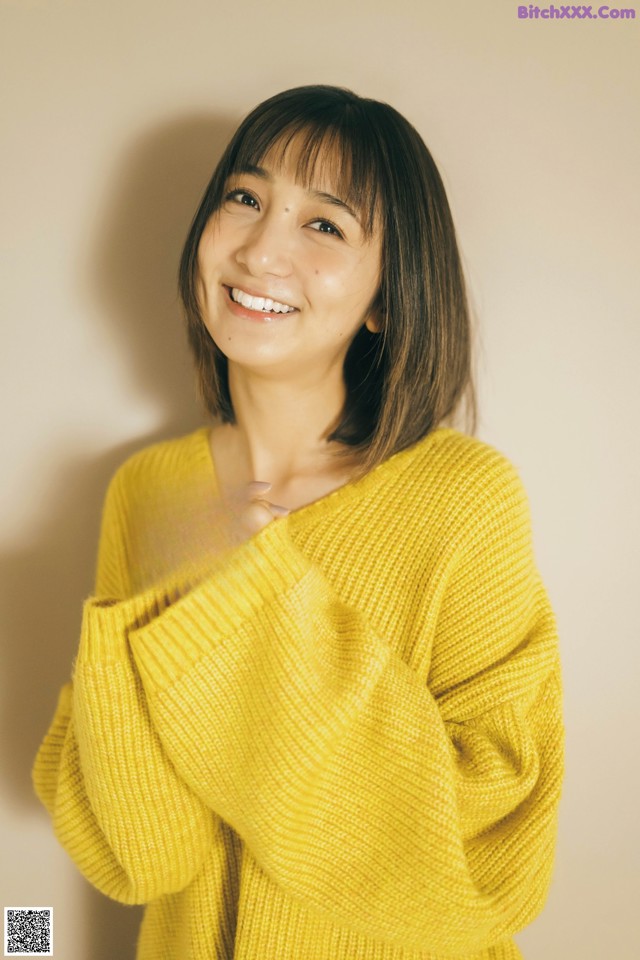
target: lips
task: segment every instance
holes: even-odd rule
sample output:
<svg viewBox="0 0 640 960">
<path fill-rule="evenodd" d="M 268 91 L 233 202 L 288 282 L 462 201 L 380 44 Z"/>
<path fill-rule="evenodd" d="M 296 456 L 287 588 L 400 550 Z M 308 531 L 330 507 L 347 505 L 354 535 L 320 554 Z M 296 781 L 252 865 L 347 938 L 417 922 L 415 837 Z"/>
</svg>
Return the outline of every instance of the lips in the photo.
<svg viewBox="0 0 640 960">
<path fill-rule="evenodd" d="M 231 299 L 236 303 L 240 303 L 249 310 L 254 310 L 265 311 L 268 313 L 292 313 L 296 308 L 285 302 L 274 297 L 258 295 L 250 293 L 237 287 L 233 287 L 231 291 Z"/>
<path fill-rule="evenodd" d="M 223 284 L 228 307 L 236 316 L 244 318 L 257 323 L 266 323 L 271 324 L 277 321 L 282 321 L 293 316 L 298 312 L 297 308 L 290 312 L 286 313 L 271 311 L 260 311 L 245 307 L 231 298 L 231 288 Z"/>
<path fill-rule="evenodd" d="M 265 291 L 252 290 L 247 287 L 241 287 L 236 284 L 223 284 L 228 290 L 232 290 L 237 303 L 241 297 L 251 297 L 252 300 L 270 300 L 272 304 L 279 304 L 283 309 L 296 310 L 299 309 L 289 300 L 272 291 L 263 292 Z"/>
</svg>

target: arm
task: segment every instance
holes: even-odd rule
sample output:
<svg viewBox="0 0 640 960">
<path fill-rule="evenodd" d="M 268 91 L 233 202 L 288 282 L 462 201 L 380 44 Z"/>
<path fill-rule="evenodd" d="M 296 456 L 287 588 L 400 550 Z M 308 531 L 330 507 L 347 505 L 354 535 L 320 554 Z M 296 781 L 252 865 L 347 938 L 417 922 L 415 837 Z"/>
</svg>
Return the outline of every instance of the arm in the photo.
<svg viewBox="0 0 640 960">
<path fill-rule="evenodd" d="M 560 667 L 554 618 L 534 564 L 526 496 L 514 471 L 486 499 L 447 574 L 427 686 L 358 612 L 341 602 L 321 572 L 291 542 L 285 520 L 275 520 L 230 555 L 201 585 L 129 636 L 156 730 L 184 782 L 239 833 L 262 868 L 290 895 L 340 925 L 392 944 L 452 956 L 481 950 L 525 927 L 541 911 L 550 883 L 563 762 Z"/>
<path fill-rule="evenodd" d="M 62 688 L 52 723 L 39 749 L 32 771 L 33 787 L 52 818 L 55 835 L 88 880 L 106 895 L 125 903 L 142 903 L 185 887 L 199 871 L 220 822 L 179 778 L 151 723 L 142 685 L 128 648 L 126 634 L 130 626 L 159 613 L 160 608 L 152 593 L 116 603 L 104 597 L 126 597 L 128 588 L 121 470 L 113 478 L 105 499 L 98 556 L 95 596 L 84 603 L 79 648 L 71 681 Z"/>
</svg>

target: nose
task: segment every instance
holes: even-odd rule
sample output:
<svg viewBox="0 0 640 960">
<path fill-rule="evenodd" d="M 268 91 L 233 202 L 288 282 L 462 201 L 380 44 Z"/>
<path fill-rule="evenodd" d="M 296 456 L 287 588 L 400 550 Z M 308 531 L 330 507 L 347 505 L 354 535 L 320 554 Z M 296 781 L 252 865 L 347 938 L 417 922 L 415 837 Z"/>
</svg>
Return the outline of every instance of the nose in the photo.
<svg viewBox="0 0 640 960">
<path fill-rule="evenodd" d="M 292 270 L 292 226 L 289 222 L 289 212 L 272 210 L 247 227 L 236 252 L 236 261 L 252 275 L 256 277 L 270 275 L 281 277 L 289 276 Z"/>
</svg>

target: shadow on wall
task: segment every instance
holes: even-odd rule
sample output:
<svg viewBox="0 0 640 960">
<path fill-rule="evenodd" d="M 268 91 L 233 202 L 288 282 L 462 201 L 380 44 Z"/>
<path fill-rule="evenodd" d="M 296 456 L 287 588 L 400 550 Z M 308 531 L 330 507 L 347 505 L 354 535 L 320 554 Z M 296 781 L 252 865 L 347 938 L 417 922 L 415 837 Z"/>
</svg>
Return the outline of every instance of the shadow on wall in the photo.
<svg viewBox="0 0 640 960">
<path fill-rule="evenodd" d="M 52 465 L 42 523 L 31 550 L 0 558 L 5 671 L 8 678 L 2 720 L 7 763 L 3 787 L 7 803 L 14 805 L 20 818 L 31 808 L 46 816 L 33 792 L 30 775 L 33 759 L 51 721 L 60 687 L 69 679 L 78 641 L 83 599 L 93 592 L 101 509 L 109 479 L 127 455 L 153 442 L 193 430 L 206 416 L 195 402 L 195 381 L 178 303 L 177 272 L 181 249 L 197 204 L 235 124 L 208 114 L 173 120 L 146 133 L 132 145 L 119 164 L 103 201 L 104 214 L 97 213 L 95 235 L 79 266 L 81 290 L 105 320 L 135 381 L 136 391 L 158 408 L 164 425 L 152 434 L 119 446 L 96 460 L 87 461 L 70 435 L 65 449 L 41 449 L 41 463 Z M 91 960 L 133 960 L 142 908 L 120 905 L 87 886 L 86 916 L 82 925 L 89 938 L 82 955 Z"/>
</svg>

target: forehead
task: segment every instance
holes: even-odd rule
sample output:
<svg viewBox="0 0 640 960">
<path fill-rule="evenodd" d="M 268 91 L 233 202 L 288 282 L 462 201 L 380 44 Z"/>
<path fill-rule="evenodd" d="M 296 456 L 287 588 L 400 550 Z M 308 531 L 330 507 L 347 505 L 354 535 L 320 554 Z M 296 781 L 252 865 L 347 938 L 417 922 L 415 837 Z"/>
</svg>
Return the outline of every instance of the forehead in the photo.
<svg viewBox="0 0 640 960">
<path fill-rule="evenodd" d="M 252 167 L 260 167 L 275 175 L 288 176 L 305 189 L 330 194 L 338 198 L 354 210 L 367 236 L 371 236 L 378 229 L 380 221 L 380 191 L 375 163 L 357 156 L 358 152 L 348 140 L 330 129 L 321 132 L 311 129 L 281 131 L 265 142 L 264 138 L 248 138 L 239 150 L 231 171 L 250 171 Z"/>
<path fill-rule="evenodd" d="M 337 190 L 341 192 L 347 187 L 350 176 L 350 156 L 343 156 L 344 151 L 339 150 L 336 144 L 321 141 L 316 144 L 308 145 L 300 133 L 289 140 L 284 136 L 272 143 L 261 159 L 261 165 L 278 174 L 291 176 L 299 185 L 309 189 Z"/>
</svg>

